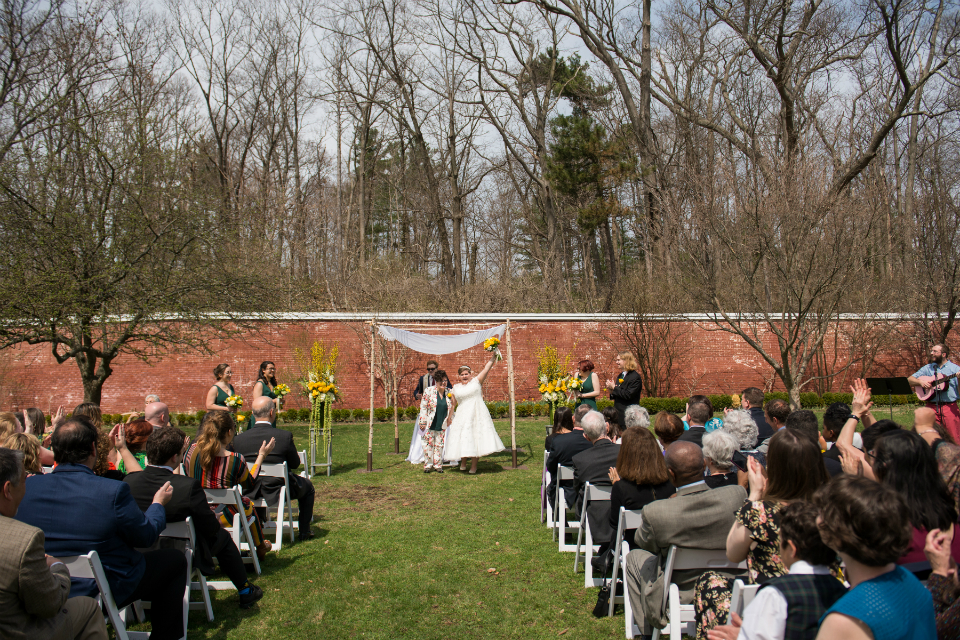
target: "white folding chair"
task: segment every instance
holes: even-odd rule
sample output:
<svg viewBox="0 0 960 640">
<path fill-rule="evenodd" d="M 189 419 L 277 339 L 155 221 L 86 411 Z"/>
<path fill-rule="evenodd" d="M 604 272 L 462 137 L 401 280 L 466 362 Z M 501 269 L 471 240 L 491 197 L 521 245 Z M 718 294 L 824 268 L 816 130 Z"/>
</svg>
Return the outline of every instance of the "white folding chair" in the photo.
<svg viewBox="0 0 960 640">
<path fill-rule="evenodd" d="M 547 468 L 547 463 L 549 456 L 549 451 L 544 450 L 543 463 L 541 481 L 541 523 L 546 522 L 547 526 L 552 527 L 554 519 L 548 504 L 548 487 L 550 483 L 550 474 Z"/>
<path fill-rule="evenodd" d="M 559 552 L 573 552 L 577 549 L 575 544 L 568 544 L 566 541 L 566 534 L 568 529 L 572 530 L 579 528 L 580 524 L 578 520 L 574 519 L 572 521 L 568 519 L 568 508 L 566 502 L 564 490 L 560 485 L 561 481 L 570 480 L 572 481 L 574 477 L 574 471 L 573 467 L 558 466 L 557 475 L 557 487 L 555 501 L 556 520 L 555 537 L 559 539 Z"/>
<path fill-rule="evenodd" d="M 233 506 L 237 513 L 229 530 L 237 547 L 240 551 L 249 550 L 249 557 L 244 557 L 244 561 L 252 563 L 257 575 L 261 575 L 261 569 L 250 528 L 255 521 L 255 515 L 246 518 L 240 487 L 236 486 L 229 489 L 204 489 L 208 503 L 214 506 Z"/>
<path fill-rule="evenodd" d="M 615 604 L 625 603 L 625 596 L 616 595 L 616 586 L 619 572 L 625 564 L 629 546 L 624 540 L 626 530 L 633 529 L 639 529 L 642 525 L 642 510 L 627 510 L 621 506 L 619 511 L 617 531 L 614 538 L 615 542 L 614 561 L 611 585 L 612 584 L 608 616 L 614 616 Z M 624 593 L 626 593 L 626 582 L 624 578 Z"/>
<path fill-rule="evenodd" d="M 264 498 L 251 499 L 255 507 L 266 510 L 267 518 L 262 524 L 265 536 L 268 532 L 275 532 L 274 550 L 279 551 L 282 547 L 283 531 L 285 527 L 289 530 L 289 539 L 292 544 L 294 540 L 294 530 L 297 524 L 293 521 L 287 461 L 277 464 L 262 464 L 259 471 L 258 478 L 269 477 L 283 479 L 284 485 L 280 490 L 277 505 L 269 505 Z M 271 512 L 271 508 L 276 508 L 276 520 Z M 247 463 L 249 469 L 253 467 L 253 463 Z"/>
<path fill-rule="evenodd" d="M 93 550 L 87 554 L 59 558 L 67 568 L 72 578 L 94 579 L 99 591 L 98 599 L 107 612 L 107 619 L 114 629 L 118 640 L 147 640 L 150 634 L 146 632 L 134 632 L 126 630 L 126 622 L 118 609 L 97 552 Z"/>
<path fill-rule="evenodd" d="M 581 542 L 585 540 L 585 551 L 584 556 L 585 578 L 584 584 L 586 588 L 601 586 L 605 576 L 594 577 L 593 572 L 592 558 L 595 551 L 599 550 L 599 545 L 594 545 L 592 531 L 589 525 L 588 508 L 591 502 L 609 502 L 611 498 L 612 486 L 597 486 L 588 482 L 585 486 L 580 523 L 580 529 L 577 540 L 575 557 L 574 572 L 577 572 L 581 554 Z"/>
<path fill-rule="evenodd" d="M 732 614 L 735 613 L 742 618 L 745 609 L 752 601 L 755 597 L 761 585 L 757 584 L 746 584 L 740 579 L 735 579 L 732 591 L 730 607 L 730 617 L 727 624 L 732 624 Z"/>
<path fill-rule="evenodd" d="M 43 466 L 42 468 L 43 474 L 51 474 L 54 468 L 53 466 Z"/>
<path fill-rule="evenodd" d="M 205 576 L 191 563 L 197 549 L 196 534 L 192 519 L 188 516 L 185 521 L 169 523 L 159 537 L 187 540 L 189 554 L 188 555 L 187 585 L 184 596 L 184 629 L 187 629 L 187 618 L 189 610 L 204 610 L 208 621 L 213 621 L 214 617 L 210 595 L 210 589 Z M 190 595 L 192 588 L 200 591 L 202 598 L 202 602 L 190 602 Z"/>
<path fill-rule="evenodd" d="M 652 640 L 657 640 L 664 635 L 669 635 L 671 640 L 680 640 L 683 634 L 695 635 L 695 615 L 694 604 L 681 605 L 678 586 L 672 582 L 673 571 L 692 570 L 708 571 L 712 570 L 731 571 L 747 567 L 745 562 L 734 563 L 727 560 L 725 550 L 712 550 L 681 548 L 672 545 L 669 550 L 663 574 L 665 587 L 662 606 L 668 615 L 668 625 L 662 629 L 653 629 Z M 632 629 L 628 628 L 628 637 L 633 637 L 630 633 Z"/>
<path fill-rule="evenodd" d="M 312 471 L 309 466 L 307 458 L 307 452 L 305 449 L 299 451 L 298 454 L 303 470 L 301 471 L 300 476 L 306 479 L 310 480 L 312 477 Z"/>
</svg>

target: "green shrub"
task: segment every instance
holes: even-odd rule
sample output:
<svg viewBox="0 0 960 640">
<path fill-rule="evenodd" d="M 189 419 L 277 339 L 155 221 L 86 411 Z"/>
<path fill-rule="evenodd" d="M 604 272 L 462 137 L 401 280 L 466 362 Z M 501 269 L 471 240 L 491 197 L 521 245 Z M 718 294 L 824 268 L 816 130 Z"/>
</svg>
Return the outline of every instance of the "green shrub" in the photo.
<svg viewBox="0 0 960 640">
<path fill-rule="evenodd" d="M 641 398 L 639 404 L 648 410 L 651 415 L 663 411 L 682 415 L 686 409 L 686 398 L 649 398 Z"/>
<path fill-rule="evenodd" d="M 393 407 L 376 407 L 374 411 L 375 411 L 375 420 L 378 422 L 384 422 L 391 421 L 393 416 Z"/>
<path fill-rule="evenodd" d="M 801 406 L 806 409 L 823 406 L 823 400 L 820 395 L 812 392 L 802 392 L 800 395 Z"/>
<path fill-rule="evenodd" d="M 370 416 L 370 411 L 366 409 L 354 409 L 352 412 L 352 416 L 355 421 L 368 421 Z"/>
<path fill-rule="evenodd" d="M 301 409 L 297 410 L 298 417 L 299 421 L 304 422 L 309 422 L 311 413 L 311 408 L 307 408 L 305 409 Z"/>
<path fill-rule="evenodd" d="M 779 399 L 784 401 L 788 403 L 790 402 L 790 398 L 788 393 L 784 391 L 778 391 L 774 392 L 768 392 L 764 394 L 764 403 L 774 399 Z"/>
<path fill-rule="evenodd" d="M 404 409 L 403 412 L 404 417 L 408 420 L 415 420 L 419 414 L 420 409 L 419 406 L 409 406 Z"/>
<path fill-rule="evenodd" d="M 614 405 L 614 401 L 608 398 L 603 398 L 601 399 L 597 399 L 596 402 L 599 411 L 603 412 L 602 411 L 607 408 L 612 408 Z"/>
<path fill-rule="evenodd" d="M 195 412 L 195 416 L 198 422 L 197 421 L 198 425 L 203 419 L 207 411 L 203 410 L 199 410 Z"/>
<path fill-rule="evenodd" d="M 516 405 L 516 415 L 519 417 L 531 417 L 533 410 L 533 403 L 524 402 Z"/>
<path fill-rule="evenodd" d="M 726 409 L 732 407 L 732 399 L 730 395 L 724 394 L 716 394 L 707 396 L 713 406 L 715 412 L 721 412 Z"/>
<path fill-rule="evenodd" d="M 840 402 L 850 405 L 852 402 L 852 393 L 838 393 L 828 392 L 820 396 L 824 406 L 828 406 L 835 403 Z"/>
</svg>

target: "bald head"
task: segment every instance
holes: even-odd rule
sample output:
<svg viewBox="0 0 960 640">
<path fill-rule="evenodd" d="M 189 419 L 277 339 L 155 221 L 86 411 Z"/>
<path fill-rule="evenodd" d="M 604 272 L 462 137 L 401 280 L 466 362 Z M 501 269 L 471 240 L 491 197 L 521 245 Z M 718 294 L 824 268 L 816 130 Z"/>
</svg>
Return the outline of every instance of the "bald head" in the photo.
<svg viewBox="0 0 960 640">
<path fill-rule="evenodd" d="M 665 460 L 671 482 L 675 487 L 679 487 L 703 480 L 705 463 L 701 447 L 691 442 L 677 441 L 670 445 L 667 450 Z"/>
<path fill-rule="evenodd" d="M 169 425 L 169 410 L 166 404 L 158 401 L 146 405 L 144 419 L 156 427 L 163 427 Z"/>
<path fill-rule="evenodd" d="M 266 396 L 261 396 L 253 401 L 252 408 L 253 417 L 261 421 L 271 421 L 273 411 L 275 407 L 274 400 Z"/>
</svg>

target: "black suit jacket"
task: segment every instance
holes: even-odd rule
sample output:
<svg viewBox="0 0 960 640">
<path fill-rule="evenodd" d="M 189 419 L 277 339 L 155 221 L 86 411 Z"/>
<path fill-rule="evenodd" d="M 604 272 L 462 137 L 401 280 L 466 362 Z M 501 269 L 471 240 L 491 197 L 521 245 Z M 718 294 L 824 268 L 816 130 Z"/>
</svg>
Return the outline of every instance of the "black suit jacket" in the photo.
<svg viewBox="0 0 960 640">
<path fill-rule="evenodd" d="M 610 391 L 610 397 L 614 402 L 614 408 L 618 411 L 620 422 L 620 426 L 624 428 L 624 414 L 627 407 L 634 404 L 638 404 L 641 396 L 642 388 L 642 380 L 640 375 L 635 371 L 627 371 L 623 377 L 623 382 L 619 384 Z"/>
<path fill-rule="evenodd" d="M 702 439 L 706 431 L 704 426 L 692 426 L 681 435 L 678 441 L 692 442 L 702 447 Z"/>
<path fill-rule="evenodd" d="M 758 427 L 758 439 L 753 448 L 755 448 L 773 435 L 774 431 L 773 429 L 766 420 L 764 410 L 760 407 L 751 407 L 750 412 L 751 416 Z"/>
<path fill-rule="evenodd" d="M 564 434 L 558 434 L 553 439 L 551 448 L 547 463 L 548 470 L 555 477 L 558 466 L 572 466 L 573 457 L 577 454 L 593 446 L 584 436 L 584 431 L 575 429 L 571 432 Z"/>
<path fill-rule="evenodd" d="M 244 456 L 247 461 L 256 461 L 261 445 L 272 438 L 276 438 L 276 445 L 272 452 L 264 458 L 264 464 L 282 464 L 285 460 L 288 465 L 289 484 L 292 492 L 296 492 L 296 483 L 293 479 L 295 469 L 299 468 L 300 460 L 291 432 L 276 428 L 265 422 L 257 422 L 248 430 L 236 436 L 230 449 Z M 284 484 L 282 478 L 273 478 L 260 476 L 252 489 L 244 494 L 252 499 L 263 498 L 271 505 L 276 504 L 279 499 L 279 493 Z M 294 494 L 290 499 L 297 499 Z"/>
<path fill-rule="evenodd" d="M 427 373 L 419 377 L 417 385 L 413 392 L 414 396 L 420 395 L 422 396 L 425 390 L 429 387 L 434 385 L 432 378 L 432 374 Z"/>
<path fill-rule="evenodd" d="M 197 538 L 197 558 L 195 562 L 205 575 L 213 574 L 213 558 L 228 544 L 232 543 L 231 537 L 222 527 L 207 501 L 206 496 L 198 479 L 176 474 L 164 468 L 148 465 L 143 471 L 128 474 L 123 481 L 130 486 L 131 494 L 141 510 L 145 510 L 150 506 L 157 491 L 167 482 L 171 483 L 173 494 L 170 501 L 165 507 L 167 522 L 182 522 L 188 517 L 192 517 Z"/>
<path fill-rule="evenodd" d="M 577 454 L 572 458 L 575 471 L 574 482 L 574 490 L 576 494 L 576 512 L 581 515 L 585 486 L 588 482 L 594 485 L 611 486 L 608 473 L 610 467 L 615 467 L 620 446 L 607 439 L 600 439 L 588 449 Z M 610 540 L 614 534 L 608 523 L 609 503 L 605 502 L 598 502 L 590 506 L 588 510 L 588 516 L 593 537 L 597 542 Z"/>
</svg>

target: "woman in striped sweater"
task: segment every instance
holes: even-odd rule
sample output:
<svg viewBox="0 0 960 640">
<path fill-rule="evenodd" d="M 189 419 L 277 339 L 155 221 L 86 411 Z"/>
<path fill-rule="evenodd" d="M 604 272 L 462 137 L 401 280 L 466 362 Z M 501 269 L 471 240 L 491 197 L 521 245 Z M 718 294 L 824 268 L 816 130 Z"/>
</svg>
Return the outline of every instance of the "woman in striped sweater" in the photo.
<svg viewBox="0 0 960 640">
<path fill-rule="evenodd" d="M 183 461 L 186 474 L 199 480 L 202 486 L 210 489 L 231 488 L 239 484 L 245 493 L 252 489 L 264 459 L 275 447 L 275 439 L 263 443 L 253 466 L 249 471 L 244 456 L 228 450 L 236 434 L 236 426 L 229 411 L 213 410 L 205 414 L 197 441 L 188 451 Z M 270 542 L 264 539 L 259 517 L 255 518 L 251 531 L 258 556 L 261 560 L 272 547 Z M 228 527 L 236 514 L 236 509 L 227 507 L 220 515 L 221 524 Z M 248 499 L 244 498 L 246 516 L 256 515 L 253 507 Z"/>
</svg>

